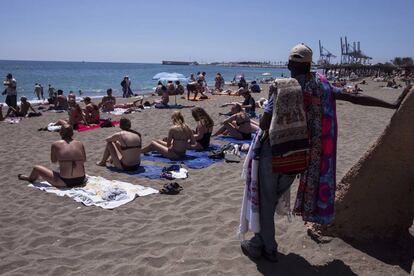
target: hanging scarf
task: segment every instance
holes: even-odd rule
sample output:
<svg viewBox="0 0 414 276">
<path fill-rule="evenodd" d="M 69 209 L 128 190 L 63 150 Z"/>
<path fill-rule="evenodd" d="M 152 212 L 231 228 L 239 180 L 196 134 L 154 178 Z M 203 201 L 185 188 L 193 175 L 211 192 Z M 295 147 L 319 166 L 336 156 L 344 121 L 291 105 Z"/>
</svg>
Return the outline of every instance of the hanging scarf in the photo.
<svg viewBox="0 0 414 276">
<path fill-rule="evenodd" d="M 332 223 L 334 216 L 334 206 L 336 183 L 336 158 L 337 128 L 336 107 L 332 89 L 327 79 L 323 75 L 312 75 L 311 81 L 305 81 L 303 85 L 304 99 L 310 137 L 310 158 L 308 170 L 302 173 L 297 194 L 294 210 L 294 213 L 302 216 L 304 221 L 316 223 L 324 225 Z"/>
<path fill-rule="evenodd" d="M 277 93 L 274 94 L 274 105 L 271 123 L 269 133 L 270 142 L 272 149 L 273 155 L 288 155 L 299 151 L 308 150 L 309 146 L 308 133 L 302 89 L 298 81 L 293 78 L 289 78 L 285 79 L 275 79 L 274 84 L 277 88 Z"/>
</svg>

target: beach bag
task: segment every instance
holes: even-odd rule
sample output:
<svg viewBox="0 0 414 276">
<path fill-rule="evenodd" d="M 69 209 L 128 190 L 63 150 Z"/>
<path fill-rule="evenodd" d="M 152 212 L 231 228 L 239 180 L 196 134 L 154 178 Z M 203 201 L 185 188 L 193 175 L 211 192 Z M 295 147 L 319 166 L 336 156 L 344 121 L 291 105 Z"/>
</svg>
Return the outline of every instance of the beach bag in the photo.
<svg viewBox="0 0 414 276">
<path fill-rule="evenodd" d="M 286 155 L 272 156 L 272 169 L 273 173 L 290 174 L 298 174 L 302 173 L 307 170 L 309 163 L 309 151 L 307 150 L 297 152 Z"/>
<path fill-rule="evenodd" d="M 42 116 L 42 113 L 38 112 L 30 112 L 29 114 L 28 112 L 28 117 L 35 117 Z"/>
<path fill-rule="evenodd" d="M 100 127 L 103 128 L 105 128 L 114 127 L 111 121 L 111 119 L 101 119 Z"/>
</svg>

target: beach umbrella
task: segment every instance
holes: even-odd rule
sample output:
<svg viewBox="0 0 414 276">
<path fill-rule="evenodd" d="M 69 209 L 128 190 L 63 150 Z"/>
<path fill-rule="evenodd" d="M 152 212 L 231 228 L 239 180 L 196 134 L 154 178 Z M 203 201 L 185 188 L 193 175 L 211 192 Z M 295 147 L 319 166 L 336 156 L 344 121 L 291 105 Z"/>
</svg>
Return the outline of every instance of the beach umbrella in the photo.
<svg viewBox="0 0 414 276">
<path fill-rule="evenodd" d="M 160 80 L 158 79 L 163 78 L 169 75 L 171 73 L 164 72 L 160 72 L 162 73 L 156 73 L 158 74 L 154 75 L 152 79 L 155 80 Z"/>
<path fill-rule="evenodd" d="M 239 82 L 241 78 L 244 78 L 244 74 L 243 73 L 239 73 L 235 75 L 233 79 L 235 81 Z"/>
<path fill-rule="evenodd" d="M 179 81 L 182 83 L 187 83 L 189 82 L 188 78 L 182 77 L 167 77 L 163 78 L 157 79 L 162 82 L 174 81 L 172 82 Z"/>
<path fill-rule="evenodd" d="M 178 78 L 177 79 L 181 78 L 183 79 L 187 78 L 182 74 L 178 73 L 174 73 L 162 72 L 153 76 L 152 80 L 169 79 L 167 80 L 174 79 Z"/>
</svg>

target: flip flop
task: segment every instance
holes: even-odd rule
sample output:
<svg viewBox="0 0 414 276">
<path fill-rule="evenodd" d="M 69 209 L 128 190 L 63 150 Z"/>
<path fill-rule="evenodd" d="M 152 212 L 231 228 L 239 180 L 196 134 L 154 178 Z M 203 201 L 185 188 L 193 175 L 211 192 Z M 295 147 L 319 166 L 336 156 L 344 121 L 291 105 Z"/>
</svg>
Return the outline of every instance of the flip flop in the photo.
<svg viewBox="0 0 414 276">
<path fill-rule="evenodd" d="M 160 194 L 176 195 L 177 194 L 184 189 L 177 183 L 175 182 L 173 183 L 171 183 L 165 184 L 163 188 L 159 190 Z"/>
</svg>

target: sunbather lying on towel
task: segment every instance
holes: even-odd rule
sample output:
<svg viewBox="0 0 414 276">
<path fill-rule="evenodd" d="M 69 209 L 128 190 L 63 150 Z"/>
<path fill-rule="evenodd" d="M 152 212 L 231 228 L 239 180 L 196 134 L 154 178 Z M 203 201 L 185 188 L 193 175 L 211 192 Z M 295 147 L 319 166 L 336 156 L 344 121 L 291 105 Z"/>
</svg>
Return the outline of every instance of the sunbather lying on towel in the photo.
<svg viewBox="0 0 414 276">
<path fill-rule="evenodd" d="M 51 162 L 54 163 L 59 162 L 59 172 L 53 171 L 43 166 L 36 165 L 29 176 L 18 174 L 18 179 L 33 182 L 39 178 L 42 178 L 55 187 L 64 188 L 70 188 L 83 185 L 85 182 L 85 172 L 84 163 L 86 160 L 86 155 L 83 143 L 73 139 L 73 129 L 68 123 L 61 126 L 60 134 L 62 139 L 53 143 L 51 149 Z"/>
<path fill-rule="evenodd" d="M 137 170 L 140 165 L 141 146 L 142 146 L 141 134 L 131 129 L 131 123 L 129 119 L 125 118 L 120 118 L 120 125 L 121 131 L 114 134 L 106 138 L 106 145 L 104 153 L 101 161 L 96 164 L 99 166 L 105 166 L 109 158 L 111 158 L 113 165 L 117 168 L 121 170 L 128 171 L 133 171 Z"/>
<path fill-rule="evenodd" d="M 171 159 L 179 159 L 185 156 L 187 148 L 195 146 L 195 139 L 192 130 L 185 124 L 184 119 L 180 111 L 175 111 L 171 117 L 173 124 L 173 126 L 169 129 L 168 136 L 165 141 L 159 140 L 155 140 L 141 150 L 143 154 L 153 151 L 156 151 L 160 153 L 165 157 Z"/>
<path fill-rule="evenodd" d="M 113 107 L 118 108 L 122 108 L 134 110 L 132 109 L 137 108 L 144 109 L 143 102 L 143 97 L 139 97 L 138 99 L 132 102 L 123 104 L 118 104 Z"/>
<path fill-rule="evenodd" d="M 251 139 L 251 134 L 253 130 L 251 126 L 251 121 L 248 115 L 242 108 L 241 104 L 236 104 L 232 107 L 231 111 L 233 115 L 221 123 L 223 126 L 218 130 L 216 132 L 213 136 L 223 135 L 227 135 L 235 138 L 241 140 L 247 140 Z"/>
</svg>

